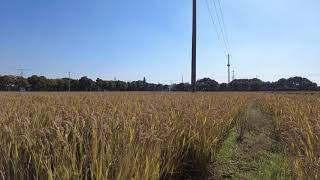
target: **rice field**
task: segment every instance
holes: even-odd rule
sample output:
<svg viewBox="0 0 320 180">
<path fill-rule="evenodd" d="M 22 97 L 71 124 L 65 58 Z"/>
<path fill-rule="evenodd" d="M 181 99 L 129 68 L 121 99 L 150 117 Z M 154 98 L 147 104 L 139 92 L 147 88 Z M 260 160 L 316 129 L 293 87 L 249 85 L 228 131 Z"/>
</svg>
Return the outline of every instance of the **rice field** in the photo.
<svg viewBox="0 0 320 180">
<path fill-rule="evenodd" d="M 272 117 L 279 142 L 283 144 L 286 153 L 290 159 L 290 166 L 295 178 L 300 179 L 308 178 L 313 179 L 319 178 L 320 128 L 320 95 L 287 95 L 248 93 L 158 93 L 119 93 L 44 93 L 0 93 L 0 179 L 138 179 L 189 179 L 193 178 L 206 179 L 210 176 L 207 169 L 210 164 L 215 161 L 219 148 L 228 135 L 230 130 L 242 124 L 249 103 L 255 102 L 265 113 Z"/>
<path fill-rule="evenodd" d="M 1 93 L 0 98 L 0 144 L 0 154 L 0 176 L 4 179 L 172 179 L 183 178 L 193 173 L 200 176 L 207 164 L 213 158 L 219 143 L 233 125 L 238 114 L 246 101 L 246 97 L 242 97 L 238 95 L 206 94 L 172 93 L 174 94 L 160 93 L 38 93 Z"/>
<path fill-rule="evenodd" d="M 320 179 L 320 94 L 297 94 L 295 95 L 264 95 L 260 97 L 260 106 L 265 111 L 274 119 L 274 123 L 277 134 L 277 139 L 281 141 L 286 147 L 287 151 L 291 158 L 292 171 L 297 179 Z"/>
</svg>

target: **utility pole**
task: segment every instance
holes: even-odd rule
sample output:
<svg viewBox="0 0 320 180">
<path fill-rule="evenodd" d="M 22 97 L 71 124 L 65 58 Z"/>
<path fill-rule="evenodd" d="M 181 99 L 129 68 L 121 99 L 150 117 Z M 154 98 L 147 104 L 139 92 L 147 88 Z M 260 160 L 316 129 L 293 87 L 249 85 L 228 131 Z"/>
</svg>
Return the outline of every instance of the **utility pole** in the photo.
<svg viewBox="0 0 320 180">
<path fill-rule="evenodd" d="M 197 26 L 197 0 L 193 0 L 193 11 L 192 34 L 192 69 L 191 76 L 192 92 L 195 92 L 196 90 L 196 56 L 197 58 L 196 52 L 197 54 L 196 44 Z"/>
<path fill-rule="evenodd" d="M 228 65 L 227 63 L 228 69 L 228 84 L 230 84 L 230 54 L 227 55 L 228 61 Z"/>
<path fill-rule="evenodd" d="M 72 73 L 68 72 L 69 76 L 68 87 L 70 93 L 71 90 L 71 74 Z"/>
</svg>

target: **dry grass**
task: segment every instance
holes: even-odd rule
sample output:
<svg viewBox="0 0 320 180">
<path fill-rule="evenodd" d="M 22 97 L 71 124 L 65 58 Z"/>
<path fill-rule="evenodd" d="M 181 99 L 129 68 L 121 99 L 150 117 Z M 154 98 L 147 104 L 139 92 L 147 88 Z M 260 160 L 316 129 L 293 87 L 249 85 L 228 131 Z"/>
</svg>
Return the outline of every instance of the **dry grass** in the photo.
<svg viewBox="0 0 320 180">
<path fill-rule="evenodd" d="M 205 168 L 215 155 L 218 145 L 233 126 L 235 118 L 244 106 L 247 96 L 237 94 L 219 94 L 201 93 L 197 94 L 183 93 L 43 93 L 36 94 L 29 93 L 0 93 L 0 179 L 94 179 L 179 179 L 191 176 L 204 177 Z M 297 129 L 297 133 L 302 132 L 312 140 L 311 144 L 303 144 L 308 148 L 319 148 L 312 145 L 319 140 L 312 130 L 309 135 L 308 126 L 304 125 L 302 129 Z M 315 153 L 315 149 L 309 152 Z M 316 154 L 310 154 L 312 158 Z"/>
</svg>

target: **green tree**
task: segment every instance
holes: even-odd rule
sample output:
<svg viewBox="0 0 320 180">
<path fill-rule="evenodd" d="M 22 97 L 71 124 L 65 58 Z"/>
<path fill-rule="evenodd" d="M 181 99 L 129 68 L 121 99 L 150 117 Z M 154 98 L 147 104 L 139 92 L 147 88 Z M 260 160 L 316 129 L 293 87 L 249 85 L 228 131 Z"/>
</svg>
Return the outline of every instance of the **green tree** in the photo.
<svg viewBox="0 0 320 180">
<path fill-rule="evenodd" d="M 48 90 L 48 81 L 46 77 L 42 76 L 40 76 L 34 75 L 30 77 L 29 76 L 28 81 L 30 85 L 32 90 L 37 91 L 44 91 Z"/>
<path fill-rule="evenodd" d="M 22 77 L 18 77 L 16 80 L 16 83 L 15 83 L 18 88 L 23 89 L 27 89 L 30 85 L 28 81 L 26 81 L 28 80 Z"/>
<path fill-rule="evenodd" d="M 13 76 L 10 76 L 6 75 L 4 76 L 0 76 L 0 86 L 2 90 L 11 90 L 11 87 L 12 89 L 15 83 L 15 79 L 17 79 Z"/>
<path fill-rule="evenodd" d="M 219 83 L 214 80 L 213 80 L 209 78 L 205 78 L 201 79 L 196 82 L 197 90 L 202 91 L 214 91 L 218 90 L 219 86 Z"/>
<path fill-rule="evenodd" d="M 91 91 L 94 85 L 94 81 L 89 78 L 86 76 L 82 77 L 81 77 L 79 81 L 79 84 L 80 90 L 85 91 Z"/>
</svg>

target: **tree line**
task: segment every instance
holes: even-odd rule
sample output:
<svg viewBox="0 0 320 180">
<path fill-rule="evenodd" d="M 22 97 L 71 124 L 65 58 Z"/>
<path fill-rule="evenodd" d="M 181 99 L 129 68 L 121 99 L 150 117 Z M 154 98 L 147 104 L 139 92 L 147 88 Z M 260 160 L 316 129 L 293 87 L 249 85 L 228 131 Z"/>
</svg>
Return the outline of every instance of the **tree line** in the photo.
<svg viewBox="0 0 320 180">
<path fill-rule="evenodd" d="M 95 80 L 93 80 L 85 76 L 78 79 L 61 78 L 55 79 L 51 79 L 41 76 L 34 75 L 27 78 L 9 75 L 0 76 L 0 90 L 3 91 L 68 91 L 70 82 L 70 90 L 73 91 L 191 91 L 191 85 L 188 83 L 180 83 L 171 85 L 148 83 L 144 77 L 143 80 L 128 82 L 116 80 L 103 80 L 99 78 Z M 198 91 L 315 91 L 320 90 L 317 84 L 305 78 L 299 77 L 293 77 L 288 79 L 283 78 L 275 82 L 264 82 L 261 80 L 256 78 L 252 79 L 239 79 L 233 80 L 230 84 L 224 83 L 219 84 L 218 82 L 209 78 L 204 78 L 197 81 L 196 84 Z"/>
</svg>

